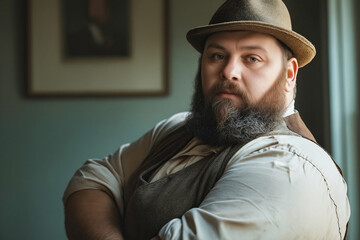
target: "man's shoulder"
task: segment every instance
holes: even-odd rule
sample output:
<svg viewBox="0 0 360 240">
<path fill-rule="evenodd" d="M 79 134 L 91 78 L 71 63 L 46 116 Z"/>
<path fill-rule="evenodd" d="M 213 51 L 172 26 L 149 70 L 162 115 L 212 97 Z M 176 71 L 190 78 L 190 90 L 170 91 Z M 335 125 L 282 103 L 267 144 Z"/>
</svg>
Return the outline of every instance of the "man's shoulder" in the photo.
<svg viewBox="0 0 360 240">
<path fill-rule="evenodd" d="M 269 136 L 264 136 L 256 139 L 250 142 L 240 149 L 234 157 L 233 163 L 240 163 L 245 160 L 255 161 L 274 162 L 287 164 L 290 162 L 296 162 L 301 165 L 309 168 L 319 173 L 328 181 L 330 185 L 335 184 L 340 178 L 343 182 L 343 178 L 337 166 L 331 155 L 318 144 L 304 137 L 293 135 L 271 135 Z"/>
<path fill-rule="evenodd" d="M 274 135 L 273 137 L 277 140 L 277 145 L 282 146 L 286 146 L 287 150 L 288 151 L 298 155 L 306 159 L 315 159 L 312 161 L 316 161 L 316 159 L 323 158 L 329 159 L 333 158 L 330 155 L 322 146 L 315 142 L 307 138 L 297 135 Z"/>
<path fill-rule="evenodd" d="M 153 132 L 153 137 L 154 139 L 158 139 L 167 134 L 170 132 L 174 131 L 180 127 L 185 125 L 187 117 L 188 117 L 189 113 L 190 112 L 181 112 L 173 115 L 168 118 L 163 120 L 156 124 L 156 125 Z"/>
<path fill-rule="evenodd" d="M 318 144 L 306 138 L 300 136 L 283 134 L 279 135 L 274 134 L 257 138 L 240 148 L 234 156 L 232 162 L 236 162 L 243 161 L 243 159 L 251 159 L 266 156 L 270 159 L 274 158 L 278 161 L 284 159 L 284 161 L 291 157 L 296 157 L 305 163 L 305 162 L 322 171 L 326 171 L 330 168 L 337 172 L 337 168 L 330 154 Z"/>
<path fill-rule="evenodd" d="M 320 159 L 332 159 L 329 153 L 317 143 L 313 141 L 298 135 L 290 134 L 276 134 L 272 135 L 260 137 L 252 141 L 247 144 L 240 150 L 245 151 L 249 154 L 256 152 L 269 151 L 281 151 L 286 152 L 290 154 L 294 154 L 302 158 L 307 159 L 312 161 L 316 161 Z"/>
</svg>

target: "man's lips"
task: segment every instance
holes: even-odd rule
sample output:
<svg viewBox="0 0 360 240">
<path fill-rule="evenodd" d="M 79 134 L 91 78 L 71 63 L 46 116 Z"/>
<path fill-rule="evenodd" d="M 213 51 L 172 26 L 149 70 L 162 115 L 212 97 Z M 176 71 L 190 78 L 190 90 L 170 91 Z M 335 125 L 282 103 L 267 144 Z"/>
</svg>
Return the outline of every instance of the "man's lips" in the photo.
<svg viewBox="0 0 360 240">
<path fill-rule="evenodd" d="M 222 90 L 218 92 L 217 95 L 221 97 L 235 97 L 239 96 L 235 93 L 229 90 Z"/>
</svg>

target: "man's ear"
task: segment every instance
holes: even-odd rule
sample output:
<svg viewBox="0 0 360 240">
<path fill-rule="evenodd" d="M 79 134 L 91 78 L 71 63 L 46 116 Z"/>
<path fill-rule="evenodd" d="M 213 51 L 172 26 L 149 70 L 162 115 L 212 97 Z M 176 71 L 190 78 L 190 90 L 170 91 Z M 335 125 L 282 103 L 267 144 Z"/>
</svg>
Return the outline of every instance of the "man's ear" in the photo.
<svg viewBox="0 0 360 240">
<path fill-rule="evenodd" d="M 287 65 L 286 78 L 285 91 L 288 92 L 292 92 L 296 85 L 296 81 L 298 69 L 298 63 L 296 58 L 292 58 L 288 60 Z"/>
</svg>

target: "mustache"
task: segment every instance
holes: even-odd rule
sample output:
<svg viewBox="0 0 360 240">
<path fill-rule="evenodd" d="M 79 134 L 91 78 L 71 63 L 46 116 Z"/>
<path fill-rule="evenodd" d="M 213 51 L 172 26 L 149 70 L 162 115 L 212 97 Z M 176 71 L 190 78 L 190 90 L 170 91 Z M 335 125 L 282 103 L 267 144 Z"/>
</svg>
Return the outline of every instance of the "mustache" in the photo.
<svg viewBox="0 0 360 240">
<path fill-rule="evenodd" d="M 210 98 L 213 98 L 217 96 L 215 95 L 225 92 L 227 92 L 235 95 L 242 99 L 249 100 L 249 98 L 248 94 L 235 83 L 234 83 L 230 81 L 221 81 L 214 85 L 210 91 Z"/>
</svg>

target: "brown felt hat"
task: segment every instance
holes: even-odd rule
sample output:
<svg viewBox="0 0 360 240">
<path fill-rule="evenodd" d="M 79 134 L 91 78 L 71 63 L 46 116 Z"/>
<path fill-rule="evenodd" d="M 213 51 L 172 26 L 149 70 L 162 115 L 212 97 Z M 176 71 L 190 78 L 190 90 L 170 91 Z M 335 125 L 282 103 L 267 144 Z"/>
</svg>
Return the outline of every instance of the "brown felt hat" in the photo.
<svg viewBox="0 0 360 240">
<path fill-rule="evenodd" d="M 190 43 L 197 51 L 202 52 L 206 40 L 211 34 L 226 31 L 252 31 L 271 35 L 283 43 L 293 52 L 294 56 L 298 61 L 300 67 L 302 67 L 309 63 L 314 57 L 316 53 L 316 50 L 312 43 L 304 37 L 292 30 L 290 15 L 286 6 L 282 0 L 228 0 L 220 6 L 211 19 L 209 25 L 198 27 L 190 30 L 187 34 L 187 39 Z"/>
</svg>

